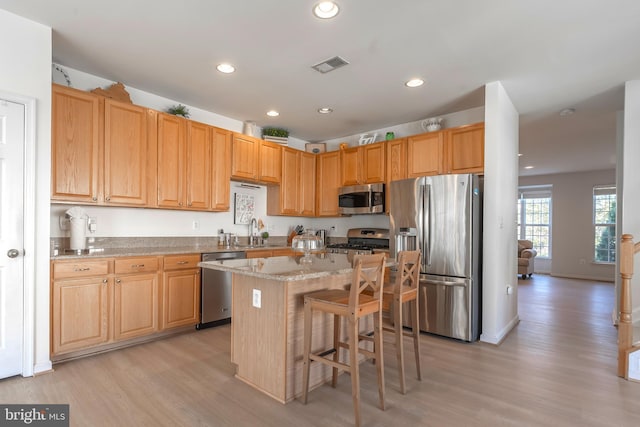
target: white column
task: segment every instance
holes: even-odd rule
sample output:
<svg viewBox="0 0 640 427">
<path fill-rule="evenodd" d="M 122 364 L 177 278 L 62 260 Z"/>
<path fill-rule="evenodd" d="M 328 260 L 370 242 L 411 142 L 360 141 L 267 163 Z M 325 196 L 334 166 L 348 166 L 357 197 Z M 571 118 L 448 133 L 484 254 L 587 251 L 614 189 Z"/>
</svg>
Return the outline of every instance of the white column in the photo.
<svg viewBox="0 0 640 427">
<path fill-rule="evenodd" d="M 483 307 L 481 341 L 498 344 L 518 322 L 517 305 L 517 239 L 516 226 L 517 216 L 516 207 L 518 180 L 518 157 L 519 141 L 518 137 L 519 115 L 500 81 L 485 85 L 485 168 L 484 191 L 483 242 L 483 288 L 482 293 Z M 512 289 L 512 293 L 507 293 L 508 286 Z"/>
</svg>

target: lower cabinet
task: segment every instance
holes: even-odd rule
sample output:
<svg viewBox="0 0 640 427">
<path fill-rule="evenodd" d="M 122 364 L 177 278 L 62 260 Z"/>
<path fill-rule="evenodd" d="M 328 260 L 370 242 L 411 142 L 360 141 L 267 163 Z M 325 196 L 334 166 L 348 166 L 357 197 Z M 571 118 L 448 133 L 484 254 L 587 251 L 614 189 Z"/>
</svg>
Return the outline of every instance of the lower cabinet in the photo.
<svg viewBox="0 0 640 427">
<path fill-rule="evenodd" d="M 115 260 L 114 301 L 114 340 L 120 340 L 129 339 L 152 334 L 158 331 L 158 306 L 159 290 L 158 257 L 144 257 L 143 258 L 119 259 Z"/>
<path fill-rule="evenodd" d="M 200 254 L 153 256 L 91 259 L 58 260 L 51 262 L 51 353 L 54 361 L 113 347 L 118 343 L 154 335 L 166 329 L 195 325 L 199 320 L 200 288 Z"/>
<path fill-rule="evenodd" d="M 52 291 L 52 319 L 51 350 L 53 354 L 59 354 L 107 343 L 109 339 L 109 294 L 111 287 L 111 279 L 105 276 L 87 278 L 58 280 L 53 282 Z"/>
<path fill-rule="evenodd" d="M 200 291 L 200 270 L 197 266 L 200 260 L 201 254 L 165 256 L 164 261 L 162 316 L 162 329 L 193 325 L 199 323 Z"/>
</svg>

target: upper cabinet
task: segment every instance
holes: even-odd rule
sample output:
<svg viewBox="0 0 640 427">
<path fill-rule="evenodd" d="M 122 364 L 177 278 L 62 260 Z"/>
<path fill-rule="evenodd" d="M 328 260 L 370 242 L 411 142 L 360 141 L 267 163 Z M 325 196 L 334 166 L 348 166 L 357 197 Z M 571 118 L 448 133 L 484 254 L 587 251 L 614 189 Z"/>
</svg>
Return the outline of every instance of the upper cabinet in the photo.
<svg viewBox="0 0 640 427">
<path fill-rule="evenodd" d="M 92 203 L 112 205 L 150 206 L 150 194 L 155 194 L 156 152 L 155 141 L 148 137 L 149 109 L 100 97 L 96 95 L 53 84 L 52 99 L 52 200 L 80 203 Z"/>
<path fill-rule="evenodd" d="M 413 136 L 407 138 L 407 177 L 415 177 L 429 175 L 465 173 L 484 173 L 484 122 L 471 125 L 467 125 L 435 132 L 431 132 Z"/>
<path fill-rule="evenodd" d="M 232 142 L 232 159 L 231 178 L 243 181 L 248 181 L 269 184 L 275 184 L 280 183 L 281 175 L 281 152 L 282 146 L 278 144 L 241 134 L 233 133 Z"/>
<path fill-rule="evenodd" d="M 257 181 L 258 179 L 259 154 L 260 140 L 243 134 L 233 133 L 232 138 L 232 151 L 231 174 L 231 178 L 242 180 Z"/>
<path fill-rule="evenodd" d="M 411 136 L 407 138 L 407 177 L 409 178 L 430 175 L 442 174 L 442 159 L 444 138 L 442 132 L 432 132 Z"/>
<path fill-rule="evenodd" d="M 271 215 L 314 216 L 315 212 L 315 176 L 316 162 L 314 154 L 301 151 L 287 147 L 282 147 L 281 163 L 282 167 L 281 181 L 279 186 L 268 186 L 268 192 L 267 213 Z"/>
<path fill-rule="evenodd" d="M 282 160 L 281 159 L 283 147 L 279 144 L 267 141 L 260 140 L 259 147 L 259 162 L 260 166 L 259 171 L 259 181 L 265 183 L 280 183 L 281 179 Z"/>
<path fill-rule="evenodd" d="M 484 173 L 484 123 L 475 124 L 446 130 L 445 151 L 445 173 L 451 174 L 462 173 Z"/>
<path fill-rule="evenodd" d="M 339 216 L 338 199 L 338 191 L 341 184 L 340 163 L 340 155 L 342 150 L 336 151 L 328 152 L 317 155 L 316 172 L 316 216 L 322 217 L 325 216 Z"/>
<path fill-rule="evenodd" d="M 56 200 L 92 203 L 97 203 L 99 198 L 98 190 L 101 137 L 100 127 L 101 107 L 101 98 L 93 94 L 72 89 L 57 85 L 53 85 L 52 98 L 52 144 L 51 148 L 52 166 L 52 176 L 51 199 Z"/>
<path fill-rule="evenodd" d="M 213 127 L 212 134 L 212 210 L 217 211 L 228 211 L 230 208 L 230 194 L 231 162 L 231 132 L 221 128 Z"/>
<path fill-rule="evenodd" d="M 212 187 L 211 170 L 212 157 L 211 150 L 211 127 L 207 125 L 164 113 L 158 113 L 158 207 L 207 210 L 211 208 Z"/>
<path fill-rule="evenodd" d="M 385 167 L 386 147 L 385 142 L 380 142 L 341 150 L 342 185 L 351 185 L 375 183 L 385 182 Z"/>
<path fill-rule="evenodd" d="M 105 98 L 104 151 L 104 201 L 110 204 L 147 206 L 151 195 L 155 196 L 156 168 L 156 142 L 147 138 L 147 122 L 148 110 L 145 108 Z"/>
</svg>

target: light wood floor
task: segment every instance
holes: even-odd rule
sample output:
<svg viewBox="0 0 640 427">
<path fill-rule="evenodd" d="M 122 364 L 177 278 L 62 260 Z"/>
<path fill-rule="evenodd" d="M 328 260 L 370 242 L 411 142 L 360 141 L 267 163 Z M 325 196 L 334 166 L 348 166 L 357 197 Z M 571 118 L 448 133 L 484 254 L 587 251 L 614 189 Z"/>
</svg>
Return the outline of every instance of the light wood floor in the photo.
<svg viewBox="0 0 640 427">
<path fill-rule="evenodd" d="M 535 274 L 531 280 L 520 280 L 518 289 L 520 323 L 500 346 L 478 343 L 469 344 L 422 334 L 423 382 L 415 380 L 415 368 L 408 362 L 407 395 L 400 395 L 393 345 L 385 346 L 387 393 L 387 410 L 382 412 L 377 406 L 375 367 L 363 362 L 361 372 L 363 426 L 640 426 L 640 383 L 629 382 L 616 377 L 616 331 L 610 319 L 614 296 L 614 284 L 552 278 Z M 311 392 L 307 406 L 297 401 L 282 405 L 233 378 L 233 370 L 229 362 L 230 330 L 229 325 L 188 334 L 55 366 L 55 372 L 32 378 L 13 378 L 0 381 L 0 403 L 70 403 L 71 426 L 336 426 L 353 425 L 349 377 L 342 374 L 337 390 L 326 385 Z M 411 361 L 411 346 L 406 339 L 407 360 Z"/>
</svg>

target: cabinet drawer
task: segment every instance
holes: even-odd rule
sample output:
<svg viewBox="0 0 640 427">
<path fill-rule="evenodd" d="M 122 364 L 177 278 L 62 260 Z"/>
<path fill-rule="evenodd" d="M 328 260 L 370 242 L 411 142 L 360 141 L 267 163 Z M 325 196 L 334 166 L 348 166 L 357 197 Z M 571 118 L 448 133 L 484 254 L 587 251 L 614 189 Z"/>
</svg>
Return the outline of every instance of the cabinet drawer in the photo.
<svg viewBox="0 0 640 427">
<path fill-rule="evenodd" d="M 109 260 L 94 260 L 90 261 L 84 260 L 79 260 L 75 262 L 54 262 L 53 267 L 53 279 L 55 280 L 65 278 L 85 277 L 94 276 L 101 276 L 109 273 Z"/>
<path fill-rule="evenodd" d="M 142 257 L 138 258 L 133 258 L 115 259 L 115 274 L 126 274 L 146 272 L 154 272 L 158 270 L 159 266 L 158 257 Z"/>
<path fill-rule="evenodd" d="M 176 270 L 192 268 L 197 268 L 201 258 L 201 254 L 188 254 L 186 255 L 173 255 L 164 257 L 164 270 Z"/>
</svg>

